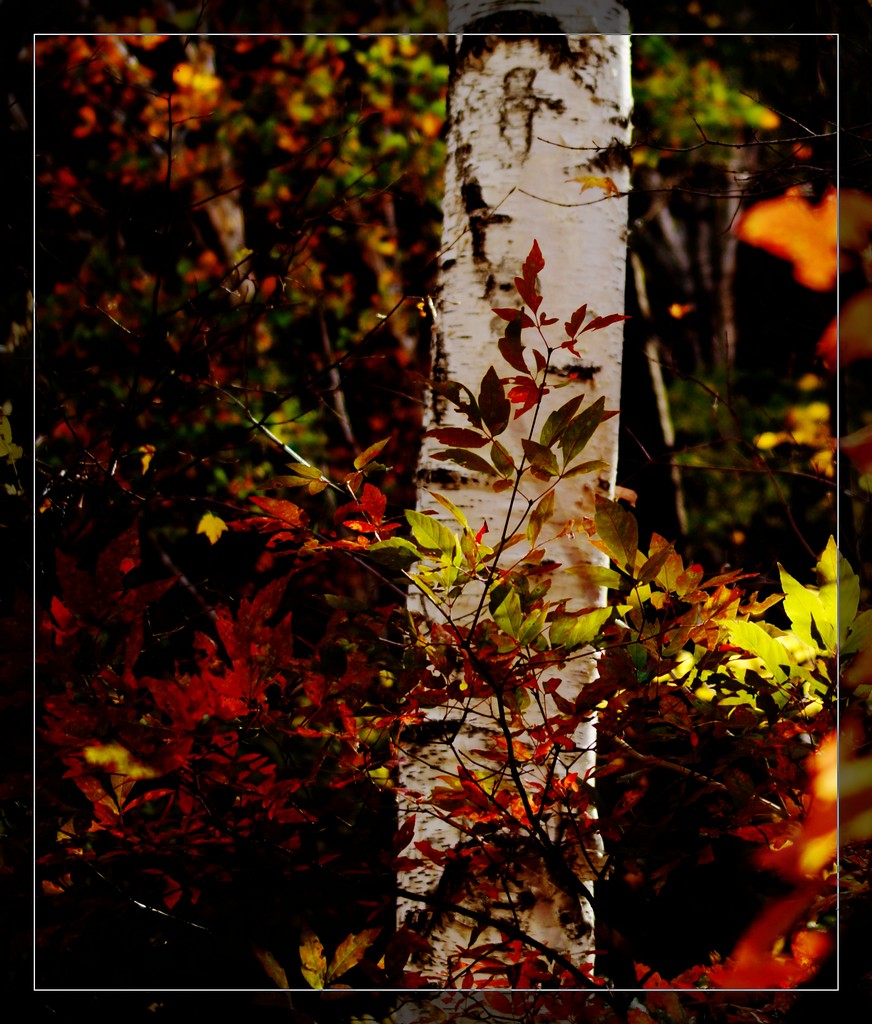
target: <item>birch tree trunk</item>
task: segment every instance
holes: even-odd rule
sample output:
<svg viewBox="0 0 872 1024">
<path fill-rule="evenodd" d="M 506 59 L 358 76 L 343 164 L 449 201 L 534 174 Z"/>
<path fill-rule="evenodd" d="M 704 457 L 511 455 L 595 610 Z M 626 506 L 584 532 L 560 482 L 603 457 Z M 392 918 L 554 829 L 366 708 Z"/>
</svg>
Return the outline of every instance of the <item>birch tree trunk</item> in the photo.
<svg viewBox="0 0 872 1024">
<path fill-rule="evenodd" d="M 513 373 L 496 348 L 505 325 L 490 310 L 518 303 L 514 282 L 535 238 L 547 263 L 539 279 L 544 311 L 563 320 L 585 301 L 593 317 L 622 312 L 624 299 L 628 173 L 626 155 L 631 109 L 629 45 L 625 12 L 615 3 L 458 0 L 449 6 L 449 31 L 455 32 L 449 110 L 442 258 L 434 342 L 434 378 L 460 381 L 475 391 L 491 364 L 503 378 Z M 469 835 L 429 811 L 428 801 L 439 776 L 457 774 L 458 765 L 474 766 L 495 739 L 494 709 L 485 700 L 472 707 L 439 708 L 400 753 L 398 785 L 401 821 L 416 813 L 414 838 L 442 851 L 469 842 Z M 499 932 L 461 914 L 433 909 L 433 897 L 500 918 L 472 881 L 449 888 L 441 868 L 431 864 L 400 875 L 399 888 L 423 895 L 424 900 L 400 899 L 397 921 L 429 939 L 430 952 L 417 955 L 417 965 L 429 984 L 453 985 L 456 948 L 500 939 Z M 510 916 L 529 936 L 579 965 L 593 950 L 592 908 L 545 863 L 537 873 L 500 871 Z M 545 398 L 557 407 L 581 391 L 586 406 L 604 395 L 607 409 L 618 410 L 621 372 L 621 327 L 583 335 L 576 357 L 564 349 L 554 356 L 553 383 L 577 374 L 577 379 Z M 419 463 L 419 509 L 445 511 L 430 497 L 433 490 L 446 494 L 466 515 L 474 531 L 485 521 L 497 537 L 508 514 L 509 493 L 494 494 L 490 479 L 432 460 L 433 447 L 426 438 Z M 585 451 L 585 459 L 603 459 L 609 470 L 564 481 L 557 487 L 553 534 L 569 521 L 594 514 L 595 494 L 612 495 L 619 424 L 616 416 L 600 426 Z M 577 532 L 549 543 L 547 556 L 565 565 L 601 561 L 600 555 Z M 557 572 L 550 593 L 553 600 L 568 599 L 577 607 L 601 606 L 605 594 Z M 583 776 L 594 760 L 593 726 L 580 727 L 568 764 Z M 564 677 L 560 694 L 570 699 L 595 673 L 594 657 L 573 660 Z M 424 427 L 469 425 L 434 395 L 426 414 Z M 608 195 L 598 188 L 583 191 L 572 179 L 583 176 L 610 177 L 621 195 Z M 572 869 L 590 888 L 598 850 L 576 858 Z M 480 593 L 453 610 L 454 619 L 473 616 Z M 521 459 L 520 426 L 500 439 Z"/>
</svg>

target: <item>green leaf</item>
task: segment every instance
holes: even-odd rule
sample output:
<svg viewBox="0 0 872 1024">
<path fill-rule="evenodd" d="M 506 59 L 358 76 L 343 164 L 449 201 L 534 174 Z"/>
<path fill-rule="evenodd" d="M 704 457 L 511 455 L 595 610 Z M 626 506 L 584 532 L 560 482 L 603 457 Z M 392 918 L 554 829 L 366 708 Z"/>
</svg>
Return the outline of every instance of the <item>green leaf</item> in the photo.
<svg viewBox="0 0 872 1024">
<path fill-rule="evenodd" d="M 790 662 L 786 649 L 757 623 L 733 619 L 725 624 L 733 641 L 753 656 L 760 658 L 777 683 L 784 683 L 788 674 L 784 666 Z"/>
<path fill-rule="evenodd" d="M 439 493 L 430 491 L 431 496 L 452 514 L 455 519 L 463 529 L 468 528 L 468 521 L 465 513 L 449 499 Z"/>
<path fill-rule="evenodd" d="M 545 626 L 548 612 L 546 607 L 538 609 L 526 617 L 521 624 L 518 633 L 518 637 L 519 643 L 525 646 L 533 642 L 542 632 Z"/>
<path fill-rule="evenodd" d="M 417 573 L 411 575 L 412 582 L 438 607 L 442 602 L 435 592 L 424 579 L 425 574 L 430 580 L 435 580 L 436 576 L 433 572 Z"/>
<path fill-rule="evenodd" d="M 598 536 L 606 547 L 609 554 L 618 565 L 632 574 L 634 569 L 636 552 L 638 548 L 638 526 L 634 516 L 617 503 L 597 494 L 594 520 Z"/>
<path fill-rule="evenodd" d="M 380 933 L 382 928 L 365 929 L 360 933 L 350 935 L 340 943 L 332 959 L 324 981 L 329 984 L 359 963 L 367 949 L 371 946 Z"/>
<path fill-rule="evenodd" d="M 418 542 L 422 549 L 429 551 L 439 551 L 453 559 L 456 548 L 456 542 L 454 534 L 445 526 L 434 517 L 421 513 L 415 510 L 406 510 L 405 516 L 412 529 L 413 535 Z"/>
<path fill-rule="evenodd" d="M 849 625 L 847 638 L 844 644 L 840 646 L 840 653 L 845 656 L 857 653 L 872 644 L 872 610 L 864 610 Z"/>
<path fill-rule="evenodd" d="M 835 652 L 836 626 L 835 621 L 827 621 L 827 615 L 818 593 L 812 591 L 804 587 L 788 573 L 779 562 L 779 568 L 784 598 L 783 606 L 790 620 L 793 630 L 800 639 L 811 647 L 831 654 Z"/>
<path fill-rule="evenodd" d="M 559 408 L 551 412 L 547 418 L 540 434 L 540 444 L 546 447 L 551 447 L 553 441 L 561 436 L 584 399 L 584 395 L 577 395 Z"/>
<path fill-rule="evenodd" d="M 585 583 L 591 586 L 620 590 L 628 590 L 632 582 L 629 576 L 620 573 L 611 567 L 583 563 L 578 565 L 567 567 L 564 571 L 570 574 L 577 576 Z"/>
<path fill-rule="evenodd" d="M 839 637 L 840 646 L 845 642 L 849 625 L 854 620 L 859 606 L 860 590 L 860 582 L 849 563 L 838 551 L 834 538 L 830 537 L 825 550 L 817 566 L 820 599 L 829 622 L 840 622 Z"/>
<path fill-rule="evenodd" d="M 591 460 L 576 465 L 565 471 L 561 475 L 562 480 L 578 475 L 601 471 L 609 469 L 609 464 L 601 460 Z"/>
<path fill-rule="evenodd" d="M 582 645 L 591 643 L 597 636 L 601 629 L 612 613 L 611 607 L 606 607 L 575 615 L 559 616 L 552 621 L 549 631 L 549 638 L 552 648 L 562 647 L 569 650 Z"/>
<path fill-rule="evenodd" d="M 522 444 L 524 452 L 532 467 L 540 473 L 549 477 L 559 475 L 559 468 L 555 454 L 550 449 L 524 437 Z"/>
<path fill-rule="evenodd" d="M 507 477 L 514 473 L 516 468 L 513 458 L 506 448 L 498 441 L 494 441 L 490 451 L 491 460 L 500 475 Z"/>
<path fill-rule="evenodd" d="M 492 592 L 490 598 L 490 607 L 492 616 L 497 626 L 510 636 L 518 638 L 523 620 L 520 600 L 517 593 L 509 582 L 501 582 Z"/>
<path fill-rule="evenodd" d="M 492 476 L 497 474 L 494 467 L 485 459 L 478 454 L 461 449 L 446 449 L 440 452 L 433 453 L 431 457 L 438 461 L 450 461 L 468 470 Z"/>
<path fill-rule="evenodd" d="M 356 457 L 353 463 L 355 470 L 361 470 L 374 460 L 375 458 L 389 442 L 390 438 L 386 438 L 371 445 Z"/>
<path fill-rule="evenodd" d="M 543 526 L 553 515 L 555 504 L 555 494 L 553 489 L 546 492 L 538 502 L 532 512 L 526 530 L 526 535 L 531 547 L 534 546 Z"/>
<path fill-rule="evenodd" d="M 301 464 L 302 463 L 293 463 L 288 466 L 291 471 L 293 476 L 304 478 L 307 480 L 318 480 L 322 479 L 322 474 L 320 470 L 314 467 Z"/>
<path fill-rule="evenodd" d="M 587 409 L 573 420 L 565 428 L 560 437 L 559 445 L 563 453 L 563 462 L 565 467 L 584 449 L 603 417 L 605 402 L 605 398 L 601 397 Z"/>
<path fill-rule="evenodd" d="M 327 965 L 322 944 L 308 925 L 304 923 L 301 933 L 300 953 L 301 961 L 301 972 L 308 985 L 314 989 L 323 989 L 326 976 Z"/>
<path fill-rule="evenodd" d="M 483 378 L 478 401 L 483 420 L 491 435 L 495 436 L 503 432 L 507 427 L 511 413 L 511 404 L 506 396 L 503 384 L 494 367 L 490 367 Z"/>
<path fill-rule="evenodd" d="M 366 549 L 366 554 L 380 564 L 392 569 L 402 571 L 407 569 L 421 558 L 421 552 L 409 541 L 404 538 L 394 537 L 386 540 L 373 543 Z"/>
</svg>

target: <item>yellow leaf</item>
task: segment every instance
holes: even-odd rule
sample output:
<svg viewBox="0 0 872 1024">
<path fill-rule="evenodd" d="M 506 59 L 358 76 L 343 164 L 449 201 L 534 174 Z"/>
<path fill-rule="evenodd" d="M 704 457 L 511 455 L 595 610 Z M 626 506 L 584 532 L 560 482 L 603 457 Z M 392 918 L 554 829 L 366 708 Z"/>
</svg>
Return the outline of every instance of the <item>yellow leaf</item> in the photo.
<svg viewBox="0 0 872 1024">
<path fill-rule="evenodd" d="M 578 182 L 582 183 L 581 193 L 590 188 L 600 188 L 605 192 L 607 197 L 614 196 L 620 196 L 620 191 L 612 179 L 607 176 L 595 176 L 585 175 L 566 180 Z"/>
<path fill-rule="evenodd" d="M 300 953 L 301 961 L 301 972 L 306 982 L 314 989 L 323 989 L 325 980 L 327 965 L 322 944 L 315 934 L 308 926 L 304 924 L 301 933 Z"/>
<path fill-rule="evenodd" d="M 371 928 L 357 934 L 351 934 L 339 944 L 326 975 L 326 981 L 331 982 L 358 964 L 363 957 L 365 952 L 380 934 L 381 928 Z"/>
<path fill-rule="evenodd" d="M 198 534 L 205 534 L 209 540 L 210 544 L 215 544 L 220 537 L 222 533 L 228 529 L 227 524 L 220 518 L 210 512 L 206 512 L 202 517 L 199 522 L 196 532 Z"/>
<path fill-rule="evenodd" d="M 151 462 L 156 450 L 155 445 L 147 444 L 138 449 L 141 455 L 141 463 L 143 476 L 148 470 Z"/>
<path fill-rule="evenodd" d="M 288 980 L 285 972 L 280 966 L 272 953 L 257 946 L 253 946 L 253 950 L 256 956 L 264 968 L 265 972 L 275 983 L 278 988 L 285 989 L 289 988 Z"/>
<path fill-rule="evenodd" d="M 157 777 L 158 772 L 154 769 L 136 759 L 127 748 L 116 742 L 105 744 L 98 743 L 87 746 L 83 749 L 84 759 L 88 764 L 108 769 L 111 773 L 123 776 L 129 779 L 143 779 Z"/>
</svg>

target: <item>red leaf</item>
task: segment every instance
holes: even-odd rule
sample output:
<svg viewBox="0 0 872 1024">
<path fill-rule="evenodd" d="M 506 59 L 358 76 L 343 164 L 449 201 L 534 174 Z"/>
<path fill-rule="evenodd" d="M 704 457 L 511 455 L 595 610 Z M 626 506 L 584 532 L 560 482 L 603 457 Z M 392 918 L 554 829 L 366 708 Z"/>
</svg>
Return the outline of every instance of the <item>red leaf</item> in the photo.
<svg viewBox="0 0 872 1024">
<path fill-rule="evenodd" d="M 354 469 L 361 470 L 376 458 L 391 438 L 386 438 L 371 445 L 356 457 L 354 461 Z"/>
<path fill-rule="evenodd" d="M 569 321 L 564 324 L 565 330 L 570 339 L 574 338 L 582 324 L 587 310 L 586 302 L 573 313 Z"/>
<path fill-rule="evenodd" d="M 534 280 L 527 281 L 519 277 L 515 277 L 514 282 L 517 290 L 524 304 L 530 308 L 534 314 L 537 312 L 542 300 L 541 296 L 536 293 Z"/>
<path fill-rule="evenodd" d="M 523 373 L 530 373 L 523 356 L 524 348 L 518 337 L 512 336 L 508 334 L 500 339 L 498 343 L 499 351 L 508 364 L 513 368 Z"/>
<path fill-rule="evenodd" d="M 364 486 L 362 495 L 360 501 L 362 507 L 374 524 L 379 525 L 382 523 L 386 506 L 386 497 L 379 489 L 367 482 Z"/>
<path fill-rule="evenodd" d="M 523 266 L 523 273 L 524 279 L 532 282 L 545 266 L 545 262 L 540 249 L 538 242 L 534 239 L 531 249 Z"/>
<path fill-rule="evenodd" d="M 281 520 L 297 528 L 304 528 L 308 520 L 305 512 L 292 502 L 286 500 L 263 497 L 252 497 L 251 501 L 273 518 Z"/>
<path fill-rule="evenodd" d="M 507 322 L 512 323 L 522 321 L 521 326 L 535 326 L 534 321 L 521 310 L 511 307 L 505 307 L 503 308 L 492 308 L 492 312 Z M 529 322 L 524 324 L 524 320 Z"/>
<path fill-rule="evenodd" d="M 439 866 L 443 864 L 446 858 L 446 852 L 434 847 L 429 840 L 421 840 L 414 843 L 415 848 L 419 850 L 427 859 Z"/>
<path fill-rule="evenodd" d="M 416 815 L 412 814 L 403 824 L 399 829 L 393 839 L 393 849 L 395 853 L 399 853 L 408 846 L 411 841 L 414 834 L 415 828 Z"/>
<path fill-rule="evenodd" d="M 490 367 L 482 380 L 478 403 L 484 422 L 493 437 L 501 433 L 507 428 L 511 411 L 510 401 L 506 397 L 503 385 L 494 368 Z"/>
<path fill-rule="evenodd" d="M 614 314 L 603 317 L 596 317 L 584 327 L 581 333 L 584 333 L 590 330 L 597 330 L 608 326 L 616 322 L 622 321 L 630 318 L 629 315 Z"/>
<path fill-rule="evenodd" d="M 529 409 L 536 405 L 540 397 L 540 389 L 532 379 L 526 378 L 511 388 L 508 394 L 509 401 L 514 405 L 522 406 L 514 412 L 516 419 Z M 547 391 L 543 388 L 542 395 Z"/>
</svg>

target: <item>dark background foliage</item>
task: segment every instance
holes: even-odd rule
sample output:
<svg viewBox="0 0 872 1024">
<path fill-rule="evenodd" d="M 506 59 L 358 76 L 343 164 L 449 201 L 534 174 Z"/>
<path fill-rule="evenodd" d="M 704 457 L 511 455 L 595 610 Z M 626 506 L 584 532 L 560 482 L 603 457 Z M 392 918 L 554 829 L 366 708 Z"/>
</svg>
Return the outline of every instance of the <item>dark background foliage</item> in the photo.
<svg viewBox="0 0 872 1024">
<path fill-rule="evenodd" d="M 246 5 L 242 12 L 223 4 L 208 4 L 187 10 L 151 8 L 132 14 L 120 5 L 107 3 L 87 6 L 41 5 L 38 31 L 74 33 L 98 30 L 157 31 L 206 29 L 211 32 L 242 32 L 287 31 L 293 27 L 302 32 L 335 31 L 439 31 L 442 13 L 430 7 L 409 15 L 392 4 L 358 5 L 352 12 L 346 5 L 318 4 L 302 10 L 295 4 L 293 19 L 278 5 Z M 779 274 L 783 279 L 764 295 L 752 291 L 746 306 L 737 313 L 744 328 L 736 358 L 736 402 L 747 415 L 758 405 L 760 394 L 771 395 L 773 385 L 784 380 L 782 368 L 788 363 L 794 382 L 807 370 L 816 370 L 811 355 L 817 335 L 816 322 L 827 320 L 826 300 L 805 294 L 806 309 L 790 305 L 791 327 L 785 332 L 779 302 L 770 298 L 780 290 L 791 291 L 788 267 L 774 266 L 771 257 L 747 250 L 738 267 L 739 280 L 753 280 L 764 271 L 770 281 Z M 857 20 L 856 8 L 808 3 L 804 4 L 771 4 L 719 13 L 708 5 L 674 5 L 675 10 L 651 12 L 649 5 L 630 5 L 635 31 L 660 31 L 668 21 L 670 30 L 708 34 L 734 29 L 749 33 L 778 31 L 813 32 L 843 30 L 843 103 L 849 112 L 856 109 L 862 75 L 854 74 L 868 48 L 865 20 Z M 28 421 L 32 382 L 30 374 L 29 313 L 23 297 L 28 291 L 31 261 L 26 241 L 29 237 L 26 202 L 7 202 L 7 271 L 4 289 L 4 333 L 17 340 L 3 348 L 4 400 L 11 401 L 14 434 L 28 458 L 31 450 L 22 426 Z M 730 536 L 736 524 L 729 519 L 712 525 L 713 510 L 687 532 L 693 554 L 713 567 L 722 562 L 738 562 L 759 571 L 764 578 L 771 577 L 776 557 L 787 565 L 811 564 L 804 546 L 791 532 L 785 533 L 780 502 L 751 494 L 742 543 L 736 551 Z M 373 371 L 382 372 L 403 342 L 388 332 L 387 350 L 384 340 L 376 343 L 349 368 L 345 393 L 360 396 L 360 407 L 349 409 L 351 421 L 359 425 L 358 449 L 378 437 L 384 423 L 406 423 L 396 448 L 405 454 L 405 471 L 411 470 L 415 419 L 413 400 L 403 410 L 384 397 L 381 414 L 363 394 Z M 30 102 L 29 54 L 21 49 L 25 40 L 10 33 L 4 38 L 8 58 L 1 64 L 10 81 L 8 92 L 19 104 L 10 108 L 5 152 L 23 194 L 30 194 L 30 163 L 28 133 Z M 26 543 L 20 543 L 30 528 L 29 506 L 34 495 L 2 495 L 5 553 L 4 564 L 12 569 L 5 577 L 2 609 L 8 621 L 28 621 L 27 599 L 31 572 Z M 276 378 L 294 380 L 294 386 L 286 389 L 300 405 L 292 410 L 288 420 L 303 424 L 292 440 L 321 445 L 327 450 L 353 456 L 354 446 L 337 428 L 335 415 L 306 420 L 306 407 L 323 411 L 330 401 L 330 382 L 320 378 L 311 386 L 305 378 L 296 383 L 299 367 L 292 354 L 281 354 L 276 367 Z M 665 460 L 655 452 L 641 458 L 634 439 L 642 436 L 642 424 L 651 422 L 652 408 L 643 404 L 650 392 L 644 366 L 633 363 L 633 332 L 630 328 L 627 367 L 628 407 L 641 410 L 639 427 L 625 437 L 621 468 L 625 485 L 638 490 L 642 495 L 670 486 L 660 464 Z M 10 676 L 22 679 L 23 687 L 7 699 L 4 731 L 11 738 L 6 751 L 24 769 L 30 713 L 26 699 L 29 649 L 20 630 L 5 630 L 2 655 Z M 153 273 L 162 271 L 159 261 L 149 266 L 148 239 L 154 217 L 166 212 L 161 193 L 149 196 L 145 188 L 136 208 L 120 210 L 118 198 L 98 191 L 109 183 L 96 183 L 100 205 L 118 211 L 110 224 L 104 220 L 89 227 L 99 234 L 126 233 L 125 244 L 141 255 L 143 265 Z M 414 295 L 426 293 L 428 282 L 427 258 L 433 243 L 421 238 L 421 213 L 419 201 L 399 195 L 397 217 L 399 248 L 411 257 L 404 268 L 403 289 Z M 197 422 L 203 404 L 191 404 L 191 394 L 180 398 L 175 418 L 169 416 L 163 429 L 170 433 L 185 422 L 195 424 L 197 450 L 217 453 L 255 446 L 254 432 L 236 422 L 223 426 L 216 421 L 202 426 Z M 669 332 L 680 326 L 663 315 L 655 326 L 657 334 L 673 348 L 675 377 L 675 399 L 691 425 L 699 420 L 693 404 L 701 396 L 698 388 L 681 389 L 682 378 L 717 369 L 709 355 L 681 349 L 688 337 L 670 339 Z M 28 856 L 24 771 L 10 774 L 4 804 L 4 862 L 8 869 L 26 867 Z M 98 1013 L 116 1012 L 124 1002 L 131 1012 L 151 1019 L 156 1013 L 165 1019 L 188 1012 L 189 997 L 178 995 L 169 997 L 77 994 L 76 999 Z M 643 908 L 626 907 L 639 928 L 649 932 L 652 946 L 664 938 L 660 927 L 673 906 L 698 902 L 698 886 L 710 900 L 719 888 L 718 880 L 699 878 L 686 881 L 676 880 L 672 905 Z M 373 267 L 362 265 L 354 276 L 354 289 L 333 309 L 321 310 L 333 338 L 361 336 L 360 324 L 351 324 L 344 335 L 340 309 L 362 311 L 375 292 Z M 57 243 L 51 260 L 38 261 L 41 289 L 48 289 L 57 277 L 69 276 L 77 254 L 70 250 L 67 226 L 46 213 L 45 234 Z M 133 349 L 112 345 L 102 354 L 96 379 L 105 392 L 91 391 L 96 416 L 104 415 L 120 395 L 112 390 L 110 367 L 124 371 L 131 357 L 139 352 L 139 339 Z M 810 546 L 818 551 L 829 528 L 830 513 L 825 504 L 818 508 L 820 491 L 803 492 L 801 483 L 792 500 L 798 508 L 811 509 L 811 519 L 800 528 Z M 10 903 L 19 908 L 18 925 L 8 958 L 10 983 L 19 984 L 24 973 L 29 921 L 29 897 L 10 893 Z M 293 1014 L 303 1021 L 309 1013 L 318 1020 L 347 1019 L 350 1013 L 368 1012 L 379 1018 L 378 1007 L 356 1001 L 350 1004 L 306 1001 L 295 995 Z M 173 538 L 174 515 L 163 511 L 149 525 L 148 533 L 163 534 L 163 551 L 151 552 L 152 575 L 158 575 L 158 564 L 187 550 L 183 537 Z M 186 944 L 197 951 L 190 962 L 168 959 L 164 970 L 181 978 L 207 960 L 219 966 L 225 956 L 227 968 L 238 972 L 239 962 L 228 947 L 209 950 L 201 945 Z M 88 490 L 90 500 L 110 504 L 84 519 L 114 524 L 109 532 L 117 532 L 129 518 L 129 497 L 105 495 L 97 485 Z M 865 145 L 862 134 L 848 138 L 841 163 L 850 185 L 867 188 Z M 706 508 L 706 492 L 715 489 L 709 509 L 736 508 L 736 496 L 727 496 L 706 472 L 698 475 L 702 490 L 690 484 L 687 507 L 696 510 Z M 819 68 L 823 79 L 827 79 L 825 64 L 831 60 L 831 46 L 817 40 L 800 45 L 801 78 L 811 80 Z M 165 479 L 173 479 L 172 492 L 176 497 L 207 494 L 215 484 L 201 476 L 187 482 L 179 466 L 170 466 Z M 322 350 L 318 308 L 293 323 L 304 350 Z M 773 1020 L 785 1015 L 792 1020 L 804 1020 L 818 1003 L 811 993 L 774 1010 Z M 640 509 L 643 526 L 677 537 L 679 522 L 666 523 L 658 515 L 669 502 L 658 502 L 656 510 Z M 252 214 L 252 246 L 258 253 L 271 248 L 272 235 L 268 217 Z M 252 1004 L 252 997 L 238 995 L 240 1012 L 288 1012 L 287 1004 L 267 996 Z M 219 579 L 214 564 L 208 566 L 216 591 L 231 593 L 236 585 L 233 568 L 240 561 L 229 557 Z M 144 918 L 140 931 L 129 934 L 131 945 L 153 957 L 156 968 L 162 955 L 150 942 L 150 927 Z M 244 145 L 236 153 L 243 163 L 246 181 L 259 183 L 266 170 L 259 150 L 246 165 Z M 135 987 L 142 977 L 133 952 L 128 966 L 120 969 L 111 987 Z M 247 325 L 244 316 L 227 315 L 228 351 Z M 739 1020 L 738 1009 L 730 1011 L 713 1002 L 705 1011 L 700 1004 L 697 1012 L 708 1013 L 712 1019 Z M 68 1004 L 70 997 L 36 996 L 40 1006 L 52 1015 Z M 145 305 L 139 338 L 148 343 L 163 344 L 165 333 L 162 329 L 156 338 L 148 338 L 149 311 Z M 777 78 L 778 66 L 769 66 L 769 78 L 753 83 L 755 95 L 764 95 Z M 263 462 L 253 464 L 263 475 L 273 469 L 270 444 L 259 447 Z M 73 395 L 85 390 L 64 371 L 58 369 L 57 378 Z M 740 51 L 717 49 L 718 59 L 728 64 L 742 63 Z M 47 110 L 38 127 L 46 140 L 51 138 L 53 112 Z M 399 332 L 407 336 L 418 327 L 416 308 L 412 302 L 405 329 Z M 185 565 L 186 573 L 195 579 L 203 578 L 205 568 L 194 559 Z M 757 358 L 760 344 L 766 343 L 766 365 L 774 367 L 767 379 Z M 785 410 L 796 397 L 796 391 L 787 389 L 774 411 Z M 850 943 L 846 942 L 843 968 L 862 974 L 861 968 L 852 964 Z M 675 949 L 675 966 L 680 966 L 682 936 L 675 934 L 670 939 Z M 789 183 L 788 177 L 775 175 L 766 185 L 775 190 Z M 345 234 L 349 248 L 357 248 L 350 227 L 340 225 L 338 235 Z M 656 277 L 648 282 L 651 293 L 669 289 L 666 280 L 656 281 Z M 362 225 L 379 223 L 384 209 L 374 209 Z M 41 577 L 50 593 L 54 570 L 50 564 Z M 178 612 L 185 621 L 198 612 L 189 603 Z M 746 419 L 747 441 L 751 442 L 759 427 Z M 397 503 L 405 502 L 402 474 L 397 481 Z M 765 997 L 748 998 L 748 1006 L 766 1007 Z M 191 343 L 191 377 L 196 378 L 196 350 Z M 78 987 L 74 966 L 65 985 Z M 258 265 L 258 278 L 269 276 L 270 266 Z M 399 380 L 386 383 L 386 389 L 404 390 Z M 827 119 L 824 108 L 814 113 L 819 123 Z M 711 53 L 711 44 L 702 40 L 699 51 Z M 322 624 L 311 626 L 316 634 L 323 630 L 324 615 L 318 616 Z M 59 407 L 63 399 L 55 394 L 49 406 Z M 315 212 L 314 219 L 322 217 L 329 201 Z M 821 104 L 831 101 L 825 90 L 819 93 Z M 217 460 L 212 458 L 207 473 L 214 474 Z M 301 588 L 301 605 L 307 605 L 306 589 Z M 681 418 L 676 415 L 676 424 L 681 444 Z M 94 537 L 93 556 L 100 547 L 99 538 Z M 163 384 L 172 398 L 172 380 Z M 79 491 L 70 497 L 71 507 L 81 495 Z M 408 217 L 404 219 L 404 202 L 410 203 Z M 258 985 L 262 978 L 252 976 L 249 984 Z M 426 340 L 426 325 L 422 325 L 420 340 Z M 748 497 L 748 488 L 741 487 L 740 498 Z M 166 255 L 162 249 L 152 257 L 159 260 Z M 50 544 L 44 543 L 38 553 L 44 555 Z M 99 925 L 111 930 L 111 918 Z M 428 215 L 433 224 L 437 216 L 432 209 Z M 726 462 L 735 465 L 735 452 Z M 240 893 L 241 904 L 251 897 Z M 186 948 L 182 936 L 178 948 Z M 239 461 L 232 462 L 232 475 Z M 830 157 L 823 153 L 824 165 Z M 765 60 L 753 67 L 766 66 Z M 87 552 L 87 541 L 80 551 Z"/>
</svg>

